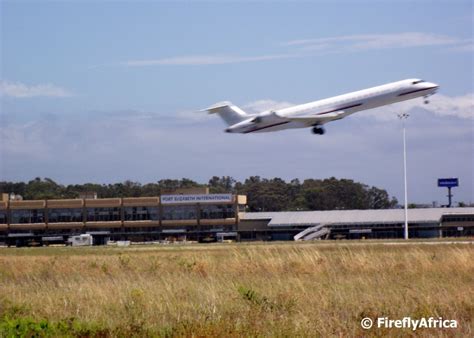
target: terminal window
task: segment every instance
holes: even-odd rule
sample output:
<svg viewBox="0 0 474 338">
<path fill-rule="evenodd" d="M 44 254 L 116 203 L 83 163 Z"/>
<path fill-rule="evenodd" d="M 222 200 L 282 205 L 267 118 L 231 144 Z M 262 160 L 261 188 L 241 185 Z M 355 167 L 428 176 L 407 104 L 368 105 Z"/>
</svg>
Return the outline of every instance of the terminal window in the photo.
<svg viewBox="0 0 474 338">
<path fill-rule="evenodd" d="M 234 218 L 235 216 L 235 212 L 233 206 L 234 205 L 202 205 L 200 213 L 201 219 L 215 219 Z"/>
<path fill-rule="evenodd" d="M 44 210 L 42 209 L 28 209 L 26 210 L 12 210 L 11 213 L 11 223 L 15 224 L 28 223 L 44 223 Z"/>
<path fill-rule="evenodd" d="M 0 211 L 0 224 L 7 224 L 7 216 L 6 211 Z"/>
<path fill-rule="evenodd" d="M 131 221 L 152 220 L 159 220 L 158 208 L 156 207 L 124 207 L 124 220 L 127 221 Z"/>
<path fill-rule="evenodd" d="M 163 208 L 163 212 L 162 219 L 165 220 L 179 220 L 196 219 L 197 217 L 196 206 L 192 205 L 186 205 L 184 206 L 164 206 Z"/>
<path fill-rule="evenodd" d="M 120 216 L 120 209 L 118 208 L 109 207 L 109 208 L 105 207 L 107 208 L 87 208 L 87 221 L 120 221 L 121 217 Z"/>
<path fill-rule="evenodd" d="M 69 222 L 83 222 L 83 218 L 82 209 L 80 208 L 68 209 L 62 208 L 57 208 L 53 209 L 49 209 L 48 212 L 48 223 Z"/>
</svg>

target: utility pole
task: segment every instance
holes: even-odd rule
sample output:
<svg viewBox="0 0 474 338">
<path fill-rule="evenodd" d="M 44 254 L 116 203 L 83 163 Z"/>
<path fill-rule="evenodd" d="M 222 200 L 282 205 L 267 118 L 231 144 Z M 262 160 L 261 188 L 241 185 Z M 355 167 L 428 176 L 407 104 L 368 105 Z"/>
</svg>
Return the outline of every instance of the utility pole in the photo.
<svg viewBox="0 0 474 338">
<path fill-rule="evenodd" d="M 407 182 L 406 149 L 406 135 L 405 120 L 409 117 L 409 113 L 402 113 L 397 115 L 402 122 L 403 130 L 403 146 L 404 168 L 404 197 L 405 207 L 404 205 L 405 213 L 404 240 L 408 240 L 409 236 L 408 235 L 408 211 L 407 190 Z"/>
<path fill-rule="evenodd" d="M 451 208 L 452 202 L 452 196 L 453 196 L 451 192 L 451 187 L 448 187 L 448 196 L 447 194 L 448 198 L 448 208 Z"/>
</svg>

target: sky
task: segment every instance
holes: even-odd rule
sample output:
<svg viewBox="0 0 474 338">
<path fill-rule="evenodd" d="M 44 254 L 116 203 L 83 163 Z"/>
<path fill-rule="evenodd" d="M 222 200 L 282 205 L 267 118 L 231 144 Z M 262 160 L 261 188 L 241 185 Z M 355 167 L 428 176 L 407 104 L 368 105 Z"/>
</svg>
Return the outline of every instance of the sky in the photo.
<svg viewBox="0 0 474 338">
<path fill-rule="evenodd" d="M 396 115 L 406 111 L 411 115 L 406 123 L 408 186 L 409 203 L 447 203 L 446 189 L 437 187 L 437 177 L 459 177 L 460 186 L 453 189 L 454 201 L 474 202 L 474 30 L 472 1 L 412 1 L 214 2 L 14 1 L 0 0 L 1 23 L 0 114 L 0 180 L 27 181 L 36 177 L 48 177 L 62 184 L 83 183 L 113 183 L 128 180 L 146 183 L 168 178 L 189 178 L 205 184 L 211 176 L 231 176 L 239 180 L 255 175 L 270 178 L 346 178 L 382 188 L 403 202 L 403 157 L 402 126 Z M 307 129 L 243 135 L 224 133 L 225 124 L 218 117 L 198 111 L 217 102 L 228 100 L 250 113 L 313 101 L 406 78 L 420 78 L 440 85 L 440 91 L 425 106 L 421 98 L 355 114 L 327 125 L 325 136 L 314 135 Z"/>
</svg>

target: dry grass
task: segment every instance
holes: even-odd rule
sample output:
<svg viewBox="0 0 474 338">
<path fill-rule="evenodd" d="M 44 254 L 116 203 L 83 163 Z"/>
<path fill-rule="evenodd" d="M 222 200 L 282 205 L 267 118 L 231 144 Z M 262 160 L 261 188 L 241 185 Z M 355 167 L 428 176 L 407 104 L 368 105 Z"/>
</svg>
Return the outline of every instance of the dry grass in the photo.
<svg viewBox="0 0 474 338">
<path fill-rule="evenodd" d="M 46 319 L 50 323 L 74 322 L 92 325 L 87 333 L 71 330 L 70 335 L 171 336 L 316 336 L 407 335 L 474 336 L 474 246 L 461 244 L 393 246 L 378 245 L 314 244 L 290 244 L 241 245 L 200 245 L 180 247 L 84 248 L 0 249 L 0 316 L 4 322 L 28 317 L 34 322 Z M 359 321 L 366 316 L 374 318 L 381 316 L 397 319 L 409 316 L 413 318 L 428 317 L 456 319 L 460 325 L 459 329 L 403 330 L 374 329 L 363 331 Z"/>
</svg>

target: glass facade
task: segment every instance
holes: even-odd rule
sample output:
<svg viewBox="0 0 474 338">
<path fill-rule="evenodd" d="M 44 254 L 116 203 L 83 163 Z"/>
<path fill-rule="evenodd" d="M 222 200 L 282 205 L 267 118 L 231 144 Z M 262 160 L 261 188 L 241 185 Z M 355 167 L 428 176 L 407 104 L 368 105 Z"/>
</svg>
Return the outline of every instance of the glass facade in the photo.
<svg viewBox="0 0 474 338">
<path fill-rule="evenodd" d="M 444 216 L 443 219 L 443 223 L 456 222 L 474 222 L 474 216 L 466 215 L 452 215 L 454 216 L 448 215 L 450 216 Z"/>
<path fill-rule="evenodd" d="M 69 222 L 82 222 L 83 220 L 83 212 L 81 208 L 68 209 L 62 208 L 56 208 L 54 209 L 49 209 L 48 212 L 48 223 Z"/>
<path fill-rule="evenodd" d="M 160 227 L 156 226 L 150 226 L 152 227 L 147 226 L 145 227 L 124 227 L 123 230 L 124 232 L 133 233 L 140 233 L 140 232 L 144 233 L 155 232 L 160 232 L 162 229 Z"/>
<path fill-rule="evenodd" d="M 201 208 L 200 215 L 201 219 L 213 219 L 234 218 L 235 216 L 235 212 L 233 206 L 234 205 L 202 205 Z"/>
<path fill-rule="evenodd" d="M 182 220 L 197 219 L 197 209 L 196 205 L 177 205 L 175 206 L 163 206 L 163 212 L 162 219 L 165 220 Z"/>
<path fill-rule="evenodd" d="M 31 209 L 23 210 L 19 209 L 21 210 L 11 210 L 11 222 L 12 224 L 35 223 L 43 223 L 45 222 L 44 215 L 44 209 Z"/>
<path fill-rule="evenodd" d="M 200 219 L 222 219 L 235 217 L 234 205 L 201 205 L 199 210 L 195 204 L 193 205 L 184 205 L 162 206 L 162 220 L 195 220 L 200 212 Z M 123 207 L 124 221 L 160 221 L 160 216 L 159 207 L 151 206 L 138 206 L 136 207 Z M 48 223 L 83 222 L 83 208 L 52 208 L 48 210 Z M 121 207 L 103 207 L 101 208 L 86 208 L 86 221 L 92 222 L 117 221 L 121 220 Z M 45 223 L 45 209 L 20 209 L 18 210 L 11 210 L 11 223 Z M 7 224 L 7 211 L 0 211 L 0 224 Z"/>
<path fill-rule="evenodd" d="M 7 224 L 7 215 L 6 210 L 1 210 L 0 213 L 0 224 Z"/>
<path fill-rule="evenodd" d="M 91 222 L 108 221 L 120 221 L 121 219 L 120 212 L 120 208 L 116 207 L 106 207 L 102 208 L 87 208 L 87 221 Z"/>
<path fill-rule="evenodd" d="M 158 207 L 124 207 L 124 221 L 132 221 L 153 220 L 158 221 L 159 219 L 159 214 Z"/>
</svg>

